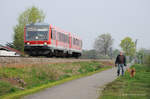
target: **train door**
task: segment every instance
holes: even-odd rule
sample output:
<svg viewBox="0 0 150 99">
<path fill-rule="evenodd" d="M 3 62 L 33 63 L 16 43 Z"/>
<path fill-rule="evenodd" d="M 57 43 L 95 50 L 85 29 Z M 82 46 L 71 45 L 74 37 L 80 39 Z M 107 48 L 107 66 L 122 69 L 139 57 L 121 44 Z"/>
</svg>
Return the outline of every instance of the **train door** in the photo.
<svg viewBox="0 0 150 99">
<path fill-rule="evenodd" d="M 52 44 L 55 48 L 56 46 L 56 31 L 53 27 L 51 36 L 52 40 Z"/>
<path fill-rule="evenodd" d="M 72 37 L 70 32 L 69 34 L 69 47 L 71 50 L 72 46 Z"/>
</svg>

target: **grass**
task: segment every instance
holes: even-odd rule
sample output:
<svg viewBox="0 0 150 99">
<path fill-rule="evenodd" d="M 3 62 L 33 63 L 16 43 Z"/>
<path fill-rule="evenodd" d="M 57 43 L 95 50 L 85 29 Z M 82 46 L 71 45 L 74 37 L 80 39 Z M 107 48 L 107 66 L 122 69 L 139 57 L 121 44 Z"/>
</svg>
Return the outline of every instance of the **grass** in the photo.
<svg viewBox="0 0 150 99">
<path fill-rule="evenodd" d="M 127 72 L 126 72 L 124 77 L 120 77 L 111 83 L 107 85 L 106 86 L 102 92 L 101 94 L 103 94 L 98 98 L 101 99 L 150 99 L 150 66 L 146 66 L 135 64 L 137 65 L 131 66 L 134 67 L 136 69 L 136 73 L 134 77 L 132 78 L 131 78 L 129 73 Z"/>
<path fill-rule="evenodd" d="M 0 85 L 0 95 L 2 95 L 0 98 L 1 99 L 17 99 L 21 97 L 22 96 L 36 92 L 45 88 L 51 87 L 56 85 L 61 84 L 68 81 L 79 78 L 85 76 L 91 75 L 93 74 L 109 68 L 111 68 L 111 66 L 104 66 L 99 62 L 93 61 L 89 61 L 91 62 L 79 62 L 54 64 L 38 64 L 31 66 L 20 66 L 22 67 L 16 66 L 12 67 L 14 66 L 8 67 L 10 66 L 4 66 L 0 68 L 0 78 L 3 82 L 1 83 L 4 83 Z M 17 78 L 21 79 L 28 84 L 25 84 L 27 85 L 21 86 L 23 85 L 13 80 Z M 18 87 L 22 87 L 25 89 L 23 90 L 22 90 Z M 6 81 L 6 85 L 5 83 Z"/>
<path fill-rule="evenodd" d="M 12 93 L 16 91 L 18 91 L 18 89 L 9 83 L 4 81 L 0 81 L 0 90 L 1 88 L 0 92 L 0 96 L 6 93 Z"/>
</svg>

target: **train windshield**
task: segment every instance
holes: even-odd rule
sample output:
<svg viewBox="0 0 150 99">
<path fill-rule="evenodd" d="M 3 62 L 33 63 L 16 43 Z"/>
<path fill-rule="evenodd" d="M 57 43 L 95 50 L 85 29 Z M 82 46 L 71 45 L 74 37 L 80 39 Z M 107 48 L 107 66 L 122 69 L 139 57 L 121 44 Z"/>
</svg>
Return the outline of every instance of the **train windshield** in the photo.
<svg viewBox="0 0 150 99">
<path fill-rule="evenodd" d="M 28 27 L 27 29 L 26 36 L 26 40 L 29 41 L 44 41 L 48 40 L 48 27 Z"/>
</svg>

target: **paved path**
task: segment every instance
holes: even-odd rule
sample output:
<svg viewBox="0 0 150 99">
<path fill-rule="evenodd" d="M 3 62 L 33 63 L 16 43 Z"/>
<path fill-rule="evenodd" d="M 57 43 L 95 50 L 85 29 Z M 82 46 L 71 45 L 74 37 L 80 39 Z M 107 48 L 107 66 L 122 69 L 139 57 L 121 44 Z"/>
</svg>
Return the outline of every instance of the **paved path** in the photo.
<svg viewBox="0 0 150 99">
<path fill-rule="evenodd" d="M 48 88 L 43 91 L 36 93 L 35 94 L 24 97 L 23 99 L 97 99 L 99 95 L 99 90 L 101 90 L 103 89 L 99 87 L 101 87 L 117 78 L 116 73 L 117 68 L 113 68 L 105 71 L 100 72 L 91 76 L 85 77 L 75 80 L 59 85 L 51 88 Z"/>
</svg>

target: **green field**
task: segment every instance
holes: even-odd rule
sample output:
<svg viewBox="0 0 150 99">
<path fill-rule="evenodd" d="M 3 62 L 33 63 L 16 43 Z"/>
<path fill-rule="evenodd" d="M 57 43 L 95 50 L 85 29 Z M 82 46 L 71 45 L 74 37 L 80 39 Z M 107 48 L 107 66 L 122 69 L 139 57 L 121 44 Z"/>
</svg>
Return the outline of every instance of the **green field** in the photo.
<svg viewBox="0 0 150 99">
<path fill-rule="evenodd" d="M 111 83 L 107 85 L 106 86 L 102 92 L 100 97 L 98 98 L 101 99 L 150 99 L 150 66 L 139 65 L 135 65 L 130 68 L 134 68 L 133 67 L 136 69 L 136 73 L 134 77 L 132 78 L 130 77 L 129 72 L 126 72 L 124 77 L 121 76 L 117 79 Z"/>
<path fill-rule="evenodd" d="M 25 92 L 25 94 L 28 94 L 42 89 L 48 87 L 55 85 L 60 84 L 64 82 L 78 78 L 90 73 L 97 71 L 104 70 L 112 67 L 110 66 L 108 66 L 96 61 L 89 61 L 87 62 L 82 62 L 64 63 L 46 64 L 35 64 L 27 66 L 28 65 L 22 66 L 24 65 L 18 65 L 4 66 L 0 67 L 0 96 L 4 96 L 3 95 L 7 96 L 7 94 L 10 95 L 14 93 L 23 92 Z M 30 92 L 26 91 L 28 90 L 32 91 Z M 23 82 L 16 81 L 19 80 Z M 9 99 L 8 97 L 7 99 Z M 70 79 L 67 79 L 68 78 Z"/>
</svg>

